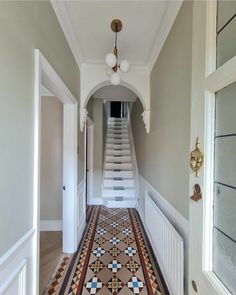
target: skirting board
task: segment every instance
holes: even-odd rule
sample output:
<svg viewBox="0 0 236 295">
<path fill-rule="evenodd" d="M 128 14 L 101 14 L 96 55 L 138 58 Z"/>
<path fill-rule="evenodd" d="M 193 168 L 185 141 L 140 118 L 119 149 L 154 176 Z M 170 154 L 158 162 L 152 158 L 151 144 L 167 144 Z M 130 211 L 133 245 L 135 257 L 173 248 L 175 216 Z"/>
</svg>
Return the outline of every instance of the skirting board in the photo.
<svg viewBox="0 0 236 295">
<path fill-rule="evenodd" d="M 40 231 L 62 231 L 62 220 L 41 220 L 40 223 Z"/>
<path fill-rule="evenodd" d="M 184 256 L 185 264 L 184 262 L 185 272 L 185 290 L 188 290 L 188 256 L 189 234 L 189 223 L 168 201 L 145 179 L 139 174 L 139 200 L 137 205 L 137 209 L 146 230 L 148 233 L 145 223 L 145 217 L 144 213 L 145 211 L 143 206 L 144 202 L 141 201 L 144 197 L 146 190 L 153 197 L 161 210 L 167 218 L 183 238 L 184 240 L 185 258 Z M 152 245 L 153 249 L 155 248 L 155 245 Z M 151 243 L 151 238 L 150 241 Z"/>
</svg>

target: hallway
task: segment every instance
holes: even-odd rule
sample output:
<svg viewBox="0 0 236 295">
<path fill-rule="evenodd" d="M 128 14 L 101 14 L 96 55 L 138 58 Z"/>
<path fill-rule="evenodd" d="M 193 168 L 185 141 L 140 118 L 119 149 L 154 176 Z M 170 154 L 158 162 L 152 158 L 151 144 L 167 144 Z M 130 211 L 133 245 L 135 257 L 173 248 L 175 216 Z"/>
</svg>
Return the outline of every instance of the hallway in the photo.
<svg viewBox="0 0 236 295">
<path fill-rule="evenodd" d="M 160 295 L 165 295 L 169 294 L 167 290 L 161 274 L 157 268 L 157 264 L 153 257 L 151 248 L 144 232 L 137 213 L 135 209 L 109 209 L 104 206 L 95 206 L 86 229 L 86 233 L 79 248 L 73 257 L 67 273 L 61 274 L 64 278 L 58 282 L 54 279 L 46 294 L 60 294 L 58 295 L 66 294 L 70 295 L 81 294 L 86 295 L 91 294 L 106 295 L 113 294 L 125 295 L 140 294 L 145 295 L 149 294 Z"/>
</svg>

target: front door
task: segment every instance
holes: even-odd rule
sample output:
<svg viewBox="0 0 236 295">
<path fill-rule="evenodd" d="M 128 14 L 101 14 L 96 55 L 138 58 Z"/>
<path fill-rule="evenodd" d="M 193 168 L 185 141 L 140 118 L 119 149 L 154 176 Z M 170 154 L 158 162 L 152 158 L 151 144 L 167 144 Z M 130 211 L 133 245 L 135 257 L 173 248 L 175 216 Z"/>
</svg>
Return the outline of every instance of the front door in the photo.
<svg viewBox="0 0 236 295">
<path fill-rule="evenodd" d="M 192 160 L 193 171 L 199 165 L 199 172 L 191 171 L 190 178 L 190 196 L 194 196 L 190 201 L 190 257 L 189 294 L 213 295 L 224 294 L 236 294 L 236 55 L 236 44 L 235 40 L 236 24 L 236 1 L 195 1 L 194 6 L 193 29 L 192 83 L 191 106 L 191 150 L 195 150 Z M 200 150 L 204 155 L 203 166 L 200 165 L 200 159 L 196 150 L 196 141 L 199 137 Z M 194 185 L 200 185 L 194 193 Z"/>
</svg>

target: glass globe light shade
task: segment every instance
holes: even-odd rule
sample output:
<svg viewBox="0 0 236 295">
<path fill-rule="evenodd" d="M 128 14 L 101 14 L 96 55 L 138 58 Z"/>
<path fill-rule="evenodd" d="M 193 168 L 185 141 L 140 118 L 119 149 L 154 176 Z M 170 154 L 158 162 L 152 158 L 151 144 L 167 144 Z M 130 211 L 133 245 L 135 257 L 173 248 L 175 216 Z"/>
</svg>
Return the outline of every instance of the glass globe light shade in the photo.
<svg viewBox="0 0 236 295">
<path fill-rule="evenodd" d="M 106 61 L 107 66 L 111 68 L 115 66 L 117 62 L 116 56 L 112 53 L 108 53 L 105 58 L 105 63 Z"/>
<path fill-rule="evenodd" d="M 127 73 L 130 69 L 130 65 L 127 60 L 122 60 L 120 64 L 120 69 L 122 72 Z"/>
<path fill-rule="evenodd" d="M 116 85 L 120 84 L 121 78 L 120 80 L 120 75 L 117 73 L 113 73 L 110 80 L 111 82 L 111 84 Z"/>
<path fill-rule="evenodd" d="M 108 67 L 106 69 L 106 73 L 110 78 L 111 76 L 114 72 L 114 70 L 112 68 Z"/>
</svg>

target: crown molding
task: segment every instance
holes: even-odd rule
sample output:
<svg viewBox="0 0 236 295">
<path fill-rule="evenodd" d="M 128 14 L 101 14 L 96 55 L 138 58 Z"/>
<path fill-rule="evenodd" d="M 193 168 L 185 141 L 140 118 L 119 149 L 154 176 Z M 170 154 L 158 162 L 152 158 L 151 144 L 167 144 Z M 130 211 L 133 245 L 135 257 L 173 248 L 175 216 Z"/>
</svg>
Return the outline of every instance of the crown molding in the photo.
<svg viewBox="0 0 236 295">
<path fill-rule="evenodd" d="M 84 60 L 83 54 L 82 53 L 78 46 L 74 32 L 73 25 L 68 12 L 66 5 L 66 1 L 49 0 L 53 8 L 61 27 L 66 38 L 73 55 L 78 66 L 80 68 L 82 63 Z"/>
<path fill-rule="evenodd" d="M 135 70 L 139 70 L 151 72 L 159 55 L 169 33 L 178 13 L 183 1 L 184 0 L 178 0 L 176 1 L 167 1 L 167 7 L 161 21 L 161 25 L 154 42 L 147 61 L 136 61 L 131 63 L 131 67 L 135 69 Z M 85 68 L 95 68 L 105 66 L 104 60 L 100 59 L 85 59 L 79 47 L 74 33 L 72 20 L 70 19 L 66 4 L 67 1 L 50 0 L 52 6 L 67 40 L 71 50 L 78 65 L 81 70 Z"/>
<path fill-rule="evenodd" d="M 155 40 L 150 53 L 149 58 L 147 62 L 147 67 L 149 70 L 151 72 L 155 64 L 158 57 L 170 31 L 182 4 L 183 0 L 177 0 L 179 1 L 174 1 L 168 2 L 166 10 L 163 17 L 162 18 L 161 22 L 161 26 L 157 34 L 156 40 Z"/>
</svg>

